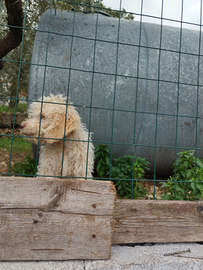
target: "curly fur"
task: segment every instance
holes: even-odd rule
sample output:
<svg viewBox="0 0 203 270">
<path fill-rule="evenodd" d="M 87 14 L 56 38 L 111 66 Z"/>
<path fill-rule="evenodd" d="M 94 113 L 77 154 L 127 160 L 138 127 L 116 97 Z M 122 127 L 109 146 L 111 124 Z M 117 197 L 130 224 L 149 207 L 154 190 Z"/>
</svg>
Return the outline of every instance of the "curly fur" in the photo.
<svg viewBox="0 0 203 270">
<path fill-rule="evenodd" d="M 21 123 L 21 134 L 32 137 L 26 138 L 31 142 L 37 144 L 37 143 L 42 144 L 40 151 L 39 163 L 37 168 L 38 170 L 37 175 L 48 175 L 61 176 L 62 160 L 63 155 L 63 169 L 62 176 L 75 177 L 85 177 L 92 178 L 93 165 L 94 159 L 94 149 L 91 141 L 90 134 L 88 139 L 88 132 L 84 124 L 81 123 L 80 116 L 72 105 L 68 104 L 67 109 L 67 118 L 66 115 L 66 103 L 65 98 L 61 95 L 56 96 L 52 95 L 43 98 L 43 106 L 41 102 L 34 102 L 30 106 L 28 112 L 28 119 L 27 119 Z M 88 166 L 87 163 L 87 156 L 88 158 Z M 38 134 L 40 129 L 40 135 Z M 41 106 L 42 108 L 42 114 L 41 111 Z"/>
</svg>

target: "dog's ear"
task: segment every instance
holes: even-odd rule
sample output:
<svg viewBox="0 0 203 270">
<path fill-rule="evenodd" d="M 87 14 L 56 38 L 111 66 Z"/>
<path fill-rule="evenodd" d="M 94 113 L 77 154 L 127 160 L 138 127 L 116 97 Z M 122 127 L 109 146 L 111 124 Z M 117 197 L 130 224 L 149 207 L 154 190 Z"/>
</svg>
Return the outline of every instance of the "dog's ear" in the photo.
<svg viewBox="0 0 203 270">
<path fill-rule="evenodd" d="M 80 118 L 77 112 L 72 106 L 68 106 L 67 115 L 65 118 L 65 112 L 57 113 L 54 116 L 53 122 L 51 124 L 46 130 L 42 131 L 43 134 L 41 135 L 45 138 L 49 138 L 50 139 L 46 139 L 46 143 L 50 143 L 51 144 L 60 140 L 53 140 L 56 139 L 63 139 L 65 134 L 65 136 L 66 136 L 73 132 L 75 132 L 78 127 L 80 123 Z M 66 119 L 66 123 L 65 121 Z M 64 131 L 65 129 L 65 133 Z"/>
<path fill-rule="evenodd" d="M 66 136 L 73 132 L 77 129 L 79 125 L 81 120 L 80 121 L 80 117 L 76 110 L 71 106 L 68 107 L 68 108 L 66 120 L 66 130 L 65 134 Z M 64 137 L 64 134 L 63 135 Z"/>
</svg>

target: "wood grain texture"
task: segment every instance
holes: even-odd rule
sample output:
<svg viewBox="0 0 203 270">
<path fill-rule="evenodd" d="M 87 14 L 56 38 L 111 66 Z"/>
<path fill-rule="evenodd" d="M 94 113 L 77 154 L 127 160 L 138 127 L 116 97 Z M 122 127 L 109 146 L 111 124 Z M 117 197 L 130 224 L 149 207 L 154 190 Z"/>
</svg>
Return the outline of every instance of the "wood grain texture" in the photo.
<svg viewBox="0 0 203 270">
<path fill-rule="evenodd" d="M 169 201 L 125 200 L 117 200 L 115 206 L 115 219 L 114 226 L 113 243 L 152 243 L 175 242 L 196 242 L 203 241 L 203 202 L 199 201 L 194 202 L 182 201 Z"/>
<path fill-rule="evenodd" d="M 50 178 L 26 178 L 0 177 L 0 260 L 56 260 L 79 259 L 108 259 L 110 256 L 112 237 L 113 235 L 113 243 L 142 243 L 149 242 L 153 243 L 174 242 L 198 242 L 203 241 L 203 202 L 170 201 L 134 200 L 117 200 L 115 203 L 115 189 L 112 183 L 103 181 L 69 180 Z"/>
<path fill-rule="evenodd" d="M 39 178 L 28 178 L 0 177 L 0 260 L 56 260 L 79 259 L 108 259 L 110 256 L 113 228 L 113 219 L 115 203 L 115 188 L 111 182 L 78 180 L 73 179 Z"/>
</svg>

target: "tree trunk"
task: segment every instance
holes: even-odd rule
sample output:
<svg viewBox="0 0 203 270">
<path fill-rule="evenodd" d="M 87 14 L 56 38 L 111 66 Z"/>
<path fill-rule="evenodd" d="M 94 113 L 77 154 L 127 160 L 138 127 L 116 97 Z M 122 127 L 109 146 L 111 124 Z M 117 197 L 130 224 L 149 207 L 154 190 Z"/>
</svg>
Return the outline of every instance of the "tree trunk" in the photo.
<svg viewBox="0 0 203 270">
<path fill-rule="evenodd" d="M 7 19 L 9 28 L 10 28 L 8 32 L 4 38 L 0 41 L 0 70 L 3 69 L 3 63 L 4 63 L 1 59 L 20 44 L 22 40 L 22 34 L 23 18 L 23 14 L 22 5 L 21 1 L 11 0 L 5 0 L 5 4 L 7 9 L 7 15 L 8 15 Z"/>
</svg>

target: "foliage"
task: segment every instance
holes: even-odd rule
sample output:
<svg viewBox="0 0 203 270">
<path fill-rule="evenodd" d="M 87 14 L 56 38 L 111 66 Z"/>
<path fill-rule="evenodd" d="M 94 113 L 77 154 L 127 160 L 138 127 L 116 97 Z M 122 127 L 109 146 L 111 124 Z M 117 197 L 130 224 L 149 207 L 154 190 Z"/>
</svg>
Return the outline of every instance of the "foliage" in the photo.
<svg viewBox="0 0 203 270">
<path fill-rule="evenodd" d="M 95 148 L 95 161 L 97 165 L 96 168 L 96 170 L 98 174 L 101 178 L 105 178 L 108 177 L 109 170 L 110 166 L 110 161 L 109 156 L 110 158 L 110 152 L 108 148 L 105 144 L 101 144 Z"/>
<path fill-rule="evenodd" d="M 56 9 L 60 9 L 61 11 L 66 10 L 75 10 L 79 12 L 89 11 L 90 12 L 94 12 L 98 10 L 104 11 L 105 12 L 109 14 L 113 17 L 118 18 L 122 18 L 130 20 L 133 20 L 134 18 L 133 14 L 126 12 L 127 11 L 123 8 L 120 10 L 113 10 L 109 7 L 107 7 L 103 4 L 103 0 L 96 1 L 94 0 L 72 0 L 67 3 L 64 1 L 53 2 L 53 7 L 56 11 Z"/>
<path fill-rule="evenodd" d="M 115 161 L 112 167 L 111 176 L 112 179 L 121 179 L 119 180 L 113 180 L 114 184 L 115 184 L 118 196 L 124 197 L 125 198 L 129 198 L 133 195 L 137 198 L 142 197 L 146 197 L 146 189 L 144 189 L 143 185 L 137 181 L 134 182 L 136 182 L 135 186 L 132 192 L 132 180 L 128 181 L 129 180 L 122 180 L 125 179 L 142 179 L 144 175 L 146 169 L 148 169 L 149 162 L 148 162 L 143 158 L 138 157 L 138 158 L 135 157 L 133 161 L 133 156 L 123 156 L 119 158 L 114 160 Z"/>
<path fill-rule="evenodd" d="M 15 165 L 11 166 L 11 172 L 15 174 L 18 174 L 24 176 L 30 176 L 35 175 L 36 162 L 37 161 L 29 156 L 31 155 L 26 155 L 26 158 L 22 161 L 24 162 L 20 162 L 13 164 Z"/>
<path fill-rule="evenodd" d="M 112 167 L 111 176 L 111 178 L 126 179 L 132 179 L 133 175 L 131 174 L 133 173 L 132 171 L 133 157 L 131 156 L 122 156 L 114 160 L 114 163 Z"/>
<path fill-rule="evenodd" d="M 110 177 L 114 183 L 117 191 L 117 196 L 124 198 L 129 198 L 133 196 L 135 198 L 147 198 L 147 193 L 148 195 L 147 189 L 144 188 L 142 184 L 133 179 L 142 179 L 146 169 L 147 171 L 149 163 L 143 158 L 138 157 L 138 158 L 134 157 L 134 161 L 132 156 L 121 156 L 120 158 L 114 159 L 114 163 L 110 165 L 110 152 L 106 145 L 101 144 L 95 148 L 95 153 L 96 171 L 98 175 L 102 178 L 106 178 Z"/>
<path fill-rule="evenodd" d="M 133 191 L 133 198 L 136 199 L 148 199 L 148 195 L 149 195 L 148 189 L 143 186 L 142 184 L 137 181 L 136 180 L 136 184 Z"/>
<path fill-rule="evenodd" d="M 20 46 L 13 50 L 4 57 L 5 62 L 3 70 L 1 71 L 0 84 L 0 95 L 3 99 L 3 97 L 11 98 L 11 101 L 9 105 L 12 109 L 15 105 L 15 98 L 21 98 L 20 94 L 21 95 L 27 93 L 29 76 L 29 71 L 31 59 L 32 50 L 36 31 L 35 31 L 38 25 L 38 21 L 41 14 L 46 10 L 47 2 L 45 1 L 29 1 L 23 0 L 22 3 L 25 15 L 24 19 L 24 23 L 25 28 L 23 36 L 23 41 Z M 1 12 L 2 24 L 0 30 L 0 39 L 2 39 L 6 34 L 8 30 L 7 23 L 7 14 L 4 1 L 2 3 Z"/>
<path fill-rule="evenodd" d="M 133 14 L 129 13 L 128 14 L 124 8 L 123 7 L 121 11 L 119 10 L 113 10 L 109 7 L 105 7 L 103 3 L 102 4 L 103 0 L 99 0 L 101 1 L 88 1 L 90 2 L 94 2 L 91 4 L 97 7 L 96 9 L 104 11 L 109 14 L 113 17 L 118 18 L 122 18 L 130 20 L 133 20 L 134 18 Z"/>
<path fill-rule="evenodd" d="M 15 105 L 15 99 L 26 95 L 28 90 L 29 72 L 30 65 L 33 46 L 36 32 L 40 16 L 49 8 L 58 9 L 62 12 L 64 10 L 71 11 L 69 10 L 74 10 L 79 12 L 83 12 L 89 10 L 90 12 L 94 12 L 94 10 L 102 10 L 110 14 L 114 17 L 119 17 L 132 20 L 134 18 L 132 14 L 126 13 L 125 9 L 122 9 L 122 11 L 114 11 L 109 8 L 106 8 L 102 2 L 102 0 L 98 1 L 92 0 L 51 1 L 42 1 L 38 0 L 32 1 L 21 0 L 24 11 L 24 25 L 25 27 L 23 37 L 23 41 L 20 46 L 13 50 L 4 57 L 5 62 L 3 70 L 1 71 L 0 82 L 0 97 L 8 97 L 12 99 L 9 105 L 12 109 Z M 8 30 L 7 23 L 7 14 L 4 1 L 0 3 L 1 9 L 1 15 L 0 36 L 0 40 L 5 36 Z M 62 17 L 63 20 L 63 14 Z"/>
<path fill-rule="evenodd" d="M 161 199 L 167 200 L 171 200 L 175 199 L 180 200 L 188 200 L 203 199 L 203 162 L 199 159 L 194 157 L 194 151 L 192 150 L 184 151 L 179 153 L 180 159 L 179 157 L 174 165 L 174 176 L 169 178 L 167 182 L 162 182 L 161 189 L 164 189 L 164 194 Z"/>
</svg>

